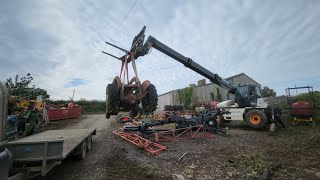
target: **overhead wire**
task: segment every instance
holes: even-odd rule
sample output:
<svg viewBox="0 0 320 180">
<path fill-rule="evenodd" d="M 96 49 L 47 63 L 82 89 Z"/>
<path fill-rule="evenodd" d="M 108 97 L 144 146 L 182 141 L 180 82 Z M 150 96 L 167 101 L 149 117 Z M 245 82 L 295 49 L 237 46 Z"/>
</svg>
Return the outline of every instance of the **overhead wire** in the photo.
<svg viewBox="0 0 320 180">
<path fill-rule="evenodd" d="M 122 25 L 128 17 L 130 14 L 132 10 L 135 6 L 138 0 L 135 0 L 135 1 L 129 10 L 126 15 L 121 22 L 117 28 L 117 32 L 119 30 Z M 115 44 L 117 44 L 111 37 L 107 35 L 108 38 Z M 102 48 L 105 49 L 105 48 L 106 47 Z M 101 37 L 100 34 L 99 36 Z M 104 40 L 103 42 L 105 42 Z"/>
<path fill-rule="evenodd" d="M 135 0 L 135 1 L 126 15 L 122 21 L 119 25 L 118 30 L 120 27 L 127 18 L 136 4 L 138 0 Z"/>
</svg>

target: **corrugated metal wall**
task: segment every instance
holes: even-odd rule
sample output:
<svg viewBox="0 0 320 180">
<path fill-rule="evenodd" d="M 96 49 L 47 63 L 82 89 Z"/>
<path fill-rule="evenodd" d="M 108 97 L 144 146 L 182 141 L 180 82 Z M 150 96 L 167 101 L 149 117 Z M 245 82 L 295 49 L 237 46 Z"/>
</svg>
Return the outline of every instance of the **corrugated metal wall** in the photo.
<svg viewBox="0 0 320 180">
<path fill-rule="evenodd" d="M 210 93 L 214 92 L 215 98 L 217 98 L 217 88 L 221 89 L 220 90 L 220 93 L 223 101 L 228 99 L 228 92 L 222 88 L 215 84 L 207 84 L 207 85 L 195 87 L 193 90 L 193 99 L 196 99 L 197 101 L 197 103 L 206 102 L 210 102 L 212 100 L 211 97 Z"/>
<path fill-rule="evenodd" d="M 218 89 L 219 87 L 221 93 L 222 101 L 232 99 L 234 98 L 234 95 L 229 93 L 224 89 L 215 84 L 211 83 L 212 84 L 207 84 L 202 86 L 198 86 L 193 89 L 192 102 L 194 103 L 209 102 L 211 101 L 211 97 L 210 93 L 213 92 L 216 98 L 217 87 Z M 158 97 L 158 106 L 156 111 L 162 111 L 165 105 L 181 105 L 181 103 L 179 102 L 177 90 L 173 90 Z M 242 85 L 253 84 L 261 88 L 261 85 L 245 74 L 241 72 L 241 74 L 236 75 L 226 79 L 228 81 L 232 83 L 237 86 L 238 84 Z"/>
</svg>

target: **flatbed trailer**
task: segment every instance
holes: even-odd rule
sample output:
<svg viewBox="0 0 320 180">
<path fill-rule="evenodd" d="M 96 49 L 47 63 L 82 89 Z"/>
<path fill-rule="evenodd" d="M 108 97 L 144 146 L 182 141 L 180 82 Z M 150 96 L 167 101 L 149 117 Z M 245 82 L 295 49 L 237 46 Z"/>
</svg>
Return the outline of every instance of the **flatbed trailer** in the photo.
<svg viewBox="0 0 320 180">
<path fill-rule="evenodd" d="M 96 134 L 96 129 L 65 129 L 61 130 L 50 130 L 29 136 L 13 141 L 7 142 L 6 148 L 13 154 L 13 158 L 14 162 L 12 175 L 10 179 L 27 179 L 32 178 L 39 175 L 44 176 L 54 167 L 61 164 L 64 159 L 72 155 L 79 159 L 83 159 L 85 156 L 87 151 L 91 149 L 92 138 L 91 136 Z"/>
</svg>

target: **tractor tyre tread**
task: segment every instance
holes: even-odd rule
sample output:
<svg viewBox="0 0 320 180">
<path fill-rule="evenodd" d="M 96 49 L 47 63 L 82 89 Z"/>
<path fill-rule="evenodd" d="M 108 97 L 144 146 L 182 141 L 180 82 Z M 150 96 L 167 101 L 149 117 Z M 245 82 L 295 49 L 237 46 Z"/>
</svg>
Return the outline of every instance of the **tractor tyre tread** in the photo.
<svg viewBox="0 0 320 180">
<path fill-rule="evenodd" d="M 148 92 L 147 93 L 142 99 L 142 103 L 143 109 L 145 112 L 152 112 L 156 110 L 158 101 L 158 96 L 157 91 L 154 85 L 152 84 L 150 84 L 147 89 Z"/>
<path fill-rule="evenodd" d="M 251 110 L 246 113 L 245 120 L 250 127 L 257 128 L 261 128 L 265 126 L 267 122 L 268 118 L 267 120 L 267 116 L 263 111 L 256 109 L 252 109 L 254 110 Z M 252 115 L 256 115 L 259 116 L 260 120 L 260 121 L 256 123 L 252 123 L 250 120 L 250 118 Z"/>
<path fill-rule="evenodd" d="M 120 109 L 119 105 L 120 103 L 120 95 L 116 84 L 108 84 L 107 88 L 106 89 L 106 106 L 107 104 L 106 113 L 106 118 L 109 118 L 111 114 L 112 115 L 117 115 L 119 113 Z"/>
</svg>

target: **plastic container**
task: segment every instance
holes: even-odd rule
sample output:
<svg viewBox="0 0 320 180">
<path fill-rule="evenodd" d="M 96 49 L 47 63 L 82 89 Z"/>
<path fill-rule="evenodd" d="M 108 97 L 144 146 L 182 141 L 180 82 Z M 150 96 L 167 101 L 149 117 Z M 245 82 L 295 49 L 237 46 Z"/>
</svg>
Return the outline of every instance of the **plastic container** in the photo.
<svg viewBox="0 0 320 180">
<path fill-rule="evenodd" d="M 312 103 L 301 101 L 299 101 L 292 104 L 292 106 L 293 110 L 292 108 L 291 113 L 292 116 L 301 117 L 312 117 L 313 113 L 313 108 L 311 104 Z"/>
</svg>

